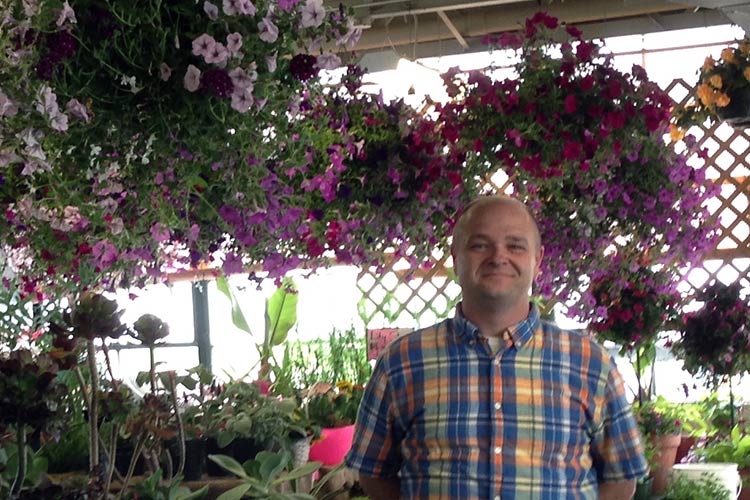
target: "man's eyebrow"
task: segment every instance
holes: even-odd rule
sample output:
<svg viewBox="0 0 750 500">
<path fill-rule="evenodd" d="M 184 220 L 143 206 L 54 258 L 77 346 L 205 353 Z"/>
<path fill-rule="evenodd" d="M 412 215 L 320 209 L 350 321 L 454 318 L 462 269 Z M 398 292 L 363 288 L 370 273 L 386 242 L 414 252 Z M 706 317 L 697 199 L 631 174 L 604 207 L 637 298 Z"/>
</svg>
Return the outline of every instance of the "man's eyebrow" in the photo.
<svg viewBox="0 0 750 500">
<path fill-rule="evenodd" d="M 528 238 L 524 236 L 518 236 L 510 235 L 506 237 L 506 240 L 516 242 L 524 242 L 524 243 L 528 242 Z"/>
</svg>

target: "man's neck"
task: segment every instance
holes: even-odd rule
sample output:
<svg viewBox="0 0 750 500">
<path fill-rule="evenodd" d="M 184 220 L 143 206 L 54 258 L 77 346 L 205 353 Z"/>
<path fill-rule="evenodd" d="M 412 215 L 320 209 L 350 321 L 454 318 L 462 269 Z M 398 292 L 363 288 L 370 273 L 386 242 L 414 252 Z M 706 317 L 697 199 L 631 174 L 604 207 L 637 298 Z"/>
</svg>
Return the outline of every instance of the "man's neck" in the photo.
<svg viewBox="0 0 750 500">
<path fill-rule="evenodd" d="M 478 328 L 483 335 L 488 337 L 501 336 L 505 330 L 527 318 L 529 314 L 529 302 L 516 304 L 512 307 L 499 307 L 495 304 L 491 305 L 486 305 L 475 301 L 472 305 L 467 306 L 463 301 L 460 305 L 463 316 Z"/>
</svg>

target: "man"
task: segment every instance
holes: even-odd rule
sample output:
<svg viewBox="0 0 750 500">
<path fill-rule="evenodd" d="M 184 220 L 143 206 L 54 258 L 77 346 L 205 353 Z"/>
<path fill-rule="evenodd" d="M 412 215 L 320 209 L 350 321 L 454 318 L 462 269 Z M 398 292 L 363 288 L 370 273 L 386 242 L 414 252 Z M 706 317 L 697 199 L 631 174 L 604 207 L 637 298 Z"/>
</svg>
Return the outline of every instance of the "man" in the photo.
<svg viewBox="0 0 750 500">
<path fill-rule="evenodd" d="M 451 252 L 463 299 L 454 318 L 395 340 L 380 356 L 360 407 L 353 445 L 345 463 L 360 474 L 360 483 L 367 495 L 374 500 L 417 499 L 597 499 L 616 500 L 632 498 L 636 480 L 648 471 L 634 417 L 627 402 L 621 378 L 606 350 L 585 335 L 563 331 L 551 324 L 541 323 L 538 309 L 528 301 L 544 253 L 536 223 L 523 203 L 506 196 L 488 196 L 474 200 L 460 217 L 454 230 Z"/>
</svg>

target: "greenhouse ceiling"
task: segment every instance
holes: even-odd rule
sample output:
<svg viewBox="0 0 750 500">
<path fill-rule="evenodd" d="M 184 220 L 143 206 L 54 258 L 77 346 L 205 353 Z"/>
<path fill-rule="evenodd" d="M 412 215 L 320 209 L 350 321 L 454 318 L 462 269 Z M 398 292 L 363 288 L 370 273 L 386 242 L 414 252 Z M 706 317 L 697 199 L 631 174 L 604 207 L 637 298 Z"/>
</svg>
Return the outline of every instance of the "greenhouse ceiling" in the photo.
<svg viewBox="0 0 750 500">
<path fill-rule="evenodd" d="M 683 1 L 645 0 L 417 0 L 410 1 L 392 0 L 368 1 L 364 0 L 325 0 L 330 9 L 341 3 L 352 8 L 364 33 L 356 49 L 364 56 L 363 63 L 372 71 L 395 68 L 399 58 L 414 59 L 484 50 L 482 42 L 483 35 L 518 29 L 526 18 L 542 9 L 566 23 L 578 26 L 587 37 L 596 38 L 728 24 L 737 24 L 747 32 L 750 27 L 750 1 L 728 0 L 689 0 Z"/>
</svg>

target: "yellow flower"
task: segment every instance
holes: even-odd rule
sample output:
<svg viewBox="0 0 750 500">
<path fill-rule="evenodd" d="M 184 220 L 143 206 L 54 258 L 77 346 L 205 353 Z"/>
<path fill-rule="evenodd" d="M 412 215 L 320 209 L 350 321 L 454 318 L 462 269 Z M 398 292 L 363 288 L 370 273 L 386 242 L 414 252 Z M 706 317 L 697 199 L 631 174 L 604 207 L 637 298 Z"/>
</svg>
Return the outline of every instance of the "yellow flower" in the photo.
<svg viewBox="0 0 750 500">
<path fill-rule="evenodd" d="M 744 76 L 746 80 L 750 81 L 750 66 L 748 67 L 746 67 L 743 71 L 743 76 Z"/>
<path fill-rule="evenodd" d="M 728 48 L 723 49 L 721 53 L 721 59 L 727 63 L 736 63 L 736 61 L 734 53 L 734 49 L 730 47 L 726 47 Z"/>
<path fill-rule="evenodd" d="M 713 105 L 714 101 L 714 91 L 709 85 L 705 84 L 700 84 L 697 89 L 697 94 L 701 102 L 705 106 L 709 106 Z"/>
<path fill-rule="evenodd" d="M 670 124 L 670 138 L 672 142 L 676 142 L 684 138 L 686 132 L 683 128 L 678 127 L 674 124 Z"/>
<path fill-rule="evenodd" d="M 704 61 L 703 68 L 702 68 L 704 72 L 707 72 L 711 70 L 715 67 L 715 61 L 711 56 L 707 56 Z"/>
<path fill-rule="evenodd" d="M 750 54 L 750 44 L 747 40 L 743 40 L 743 41 L 739 43 L 739 50 L 741 54 L 746 56 Z"/>
<path fill-rule="evenodd" d="M 710 77 L 709 82 L 711 86 L 717 89 L 718 89 L 722 88 L 723 84 L 723 82 L 721 76 L 717 74 L 715 74 Z"/>
<path fill-rule="evenodd" d="M 725 107 L 729 104 L 731 100 L 727 94 L 722 92 L 718 92 L 715 97 L 715 102 L 718 107 Z"/>
</svg>

